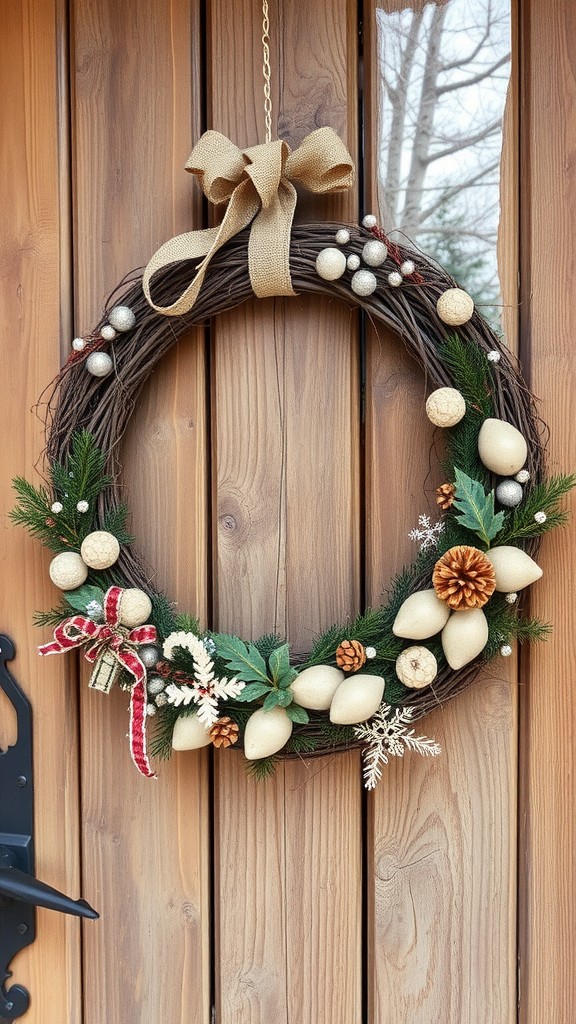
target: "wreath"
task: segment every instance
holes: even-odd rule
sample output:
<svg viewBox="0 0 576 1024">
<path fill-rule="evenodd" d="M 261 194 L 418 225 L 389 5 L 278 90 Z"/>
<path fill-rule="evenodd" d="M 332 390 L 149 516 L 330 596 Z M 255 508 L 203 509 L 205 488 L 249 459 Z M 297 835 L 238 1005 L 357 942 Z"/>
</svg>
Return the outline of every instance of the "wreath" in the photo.
<svg viewBox="0 0 576 1024">
<path fill-rule="evenodd" d="M 253 773 L 265 777 L 279 757 L 300 757 L 363 746 L 365 786 L 374 788 L 390 756 L 439 754 L 438 744 L 415 731 L 415 721 L 462 690 L 492 657 L 511 655 L 513 640 L 543 640 L 551 627 L 522 613 L 522 592 L 543 574 L 535 559 L 541 535 L 566 521 L 560 500 L 576 482 L 576 476 L 544 477 L 544 453 L 534 399 L 507 349 L 475 308 L 471 297 L 430 258 L 389 240 L 370 214 L 357 226 L 317 223 L 292 226 L 297 183 L 318 194 L 340 191 L 352 184 L 354 171 L 349 155 L 331 128 L 314 131 L 293 154 L 283 141 L 240 150 L 217 132 L 206 132 L 187 163 L 211 201 L 229 203 L 220 227 L 179 236 L 158 250 L 143 274 L 120 284 L 95 328 L 72 342 L 72 353 L 53 386 L 47 405 L 47 482 L 36 488 L 21 477 L 13 482 L 19 499 L 11 515 L 53 552 L 49 577 L 62 594 L 59 606 L 36 617 L 37 624 L 53 627 L 53 638 L 38 648 L 42 656 L 80 649 L 92 668 L 89 686 L 107 694 L 115 682 L 130 693 L 130 754 L 142 775 L 153 776 L 146 740 L 148 718 L 157 725 L 150 754 L 166 757 L 174 749 L 242 747 Z M 386 602 L 318 635 L 308 656 L 294 659 L 284 639 L 268 635 L 254 641 L 206 629 L 191 615 L 177 613 L 167 596 L 156 591 L 127 531 L 128 510 L 122 499 L 116 454 L 138 395 L 155 366 L 183 333 L 252 296 L 328 293 L 362 309 L 374 325 L 390 328 L 422 366 L 430 391 L 425 414 L 445 435 L 444 482 L 437 490 L 438 520 L 422 515 L 411 535 L 420 545 L 416 559 L 390 585 Z"/>
</svg>

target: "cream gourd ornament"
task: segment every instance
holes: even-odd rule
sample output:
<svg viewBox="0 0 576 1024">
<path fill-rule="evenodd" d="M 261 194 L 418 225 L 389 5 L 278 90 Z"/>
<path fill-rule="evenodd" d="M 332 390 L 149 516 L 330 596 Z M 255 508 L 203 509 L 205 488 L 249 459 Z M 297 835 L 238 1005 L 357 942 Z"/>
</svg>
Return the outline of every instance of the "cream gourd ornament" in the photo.
<svg viewBox="0 0 576 1024">
<path fill-rule="evenodd" d="M 381 676 L 358 673 L 345 679 L 336 690 L 330 708 L 330 719 L 334 724 L 347 725 L 357 724 L 370 718 L 378 709 L 381 703 L 384 691 L 385 681 Z"/>
<path fill-rule="evenodd" d="M 337 668 L 325 665 L 315 665 L 303 670 L 293 681 L 290 688 L 295 703 L 307 709 L 323 711 L 328 710 L 331 704 L 335 691 L 345 678 L 344 672 Z"/>
<path fill-rule="evenodd" d="M 429 589 L 414 593 L 407 598 L 400 607 L 392 627 L 394 635 L 402 638 L 418 640 L 426 639 L 436 634 L 445 626 L 450 614 L 450 609 L 446 603 L 438 598 L 434 589 Z"/>
<path fill-rule="evenodd" d="M 98 530 L 88 534 L 82 543 L 80 552 L 83 560 L 88 567 L 98 570 L 109 568 L 117 561 L 120 551 L 120 545 L 116 537 L 108 531 Z"/>
<path fill-rule="evenodd" d="M 466 410 L 465 400 L 461 392 L 454 388 L 447 387 L 437 389 L 431 393 L 426 402 L 426 413 L 428 418 L 434 425 L 445 428 L 454 426 L 464 417 Z"/>
<path fill-rule="evenodd" d="M 528 452 L 526 440 L 517 428 L 503 420 L 488 418 L 484 422 L 480 430 L 478 440 L 478 450 L 480 458 L 486 468 L 500 476 L 507 477 L 514 476 L 523 466 L 526 461 Z"/>
<path fill-rule="evenodd" d="M 496 578 L 496 590 L 507 594 L 518 591 L 537 581 L 543 575 L 543 571 L 531 557 L 521 549 L 513 546 L 502 545 L 491 549 L 486 552 L 486 556 L 493 565 Z"/>
<path fill-rule="evenodd" d="M 172 739 L 172 749 L 179 751 L 197 749 L 207 746 L 212 742 L 209 733 L 195 713 L 189 715 L 180 715 L 176 720 L 174 727 Z"/>
<path fill-rule="evenodd" d="M 452 613 L 442 632 L 441 638 L 444 654 L 449 665 L 455 671 L 465 666 L 480 654 L 488 642 L 488 622 L 482 609 L 476 608 L 463 611 L 456 611 Z"/>
<path fill-rule="evenodd" d="M 81 556 L 76 552 L 62 552 L 54 557 L 50 563 L 49 572 L 50 578 L 56 587 L 63 591 L 69 591 L 75 589 L 84 583 L 88 574 L 88 569 Z"/>
<path fill-rule="evenodd" d="M 469 321 L 474 313 L 474 303 L 472 298 L 465 290 L 458 288 L 453 288 L 445 290 L 437 301 L 437 313 L 442 322 L 451 326 L 460 326 Z"/>
<path fill-rule="evenodd" d="M 128 588 L 123 590 L 120 600 L 119 615 L 120 624 L 128 628 L 133 628 L 148 622 L 152 612 L 152 602 L 149 596 L 144 592 L 137 588 Z"/>
<path fill-rule="evenodd" d="M 284 708 L 276 707 L 269 710 L 259 709 L 252 714 L 247 722 L 244 737 L 244 752 L 247 760 L 255 760 L 271 756 L 283 748 L 289 740 L 292 733 L 293 725 Z"/>
</svg>

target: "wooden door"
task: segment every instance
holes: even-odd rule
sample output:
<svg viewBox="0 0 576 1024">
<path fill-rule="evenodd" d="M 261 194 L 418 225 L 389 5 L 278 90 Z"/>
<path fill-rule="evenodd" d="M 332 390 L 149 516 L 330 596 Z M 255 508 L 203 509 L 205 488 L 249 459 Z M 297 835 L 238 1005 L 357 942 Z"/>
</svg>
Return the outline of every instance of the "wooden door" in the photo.
<svg viewBox="0 0 576 1024">
<path fill-rule="evenodd" d="M 247 778 L 238 754 L 186 753 L 163 767 L 157 784 L 137 778 L 125 754 L 125 696 L 89 694 L 73 662 L 38 663 L 32 612 L 52 604 L 47 555 L 8 523 L 11 476 L 32 473 L 44 441 L 34 402 L 67 353 L 71 338 L 96 321 L 106 296 L 127 271 L 142 264 L 162 241 L 208 216 L 182 168 L 192 145 L 207 125 L 219 129 L 241 146 L 263 140 L 260 4 L 254 0 L 237 2 L 25 0 L 0 4 L 3 211 L 0 286 L 4 388 L 2 407 L 2 614 L 0 626 L 18 646 L 16 673 L 34 704 L 38 874 L 55 886 L 90 900 L 103 915 L 97 925 L 39 912 L 37 942 L 14 962 L 15 977 L 32 991 L 29 1023 L 226 1024 L 390 1024 L 567 1023 L 576 1017 L 570 934 L 576 884 L 572 837 L 573 677 L 569 591 L 573 528 L 545 543 L 545 578 L 534 598 L 535 610 L 555 623 L 554 638 L 505 674 L 501 665 L 427 723 L 445 750 L 435 763 L 407 759 L 391 766 L 373 797 L 362 793 L 358 754 L 288 763 L 266 784 Z M 250 302 L 182 340 L 144 391 L 123 446 L 124 482 L 139 543 L 169 595 L 205 620 L 247 636 L 273 629 L 289 635 L 295 649 L 306 649 L 312 633 L 377 598 L 384 582 L 410 554 L 406 525 L 414 520 L 413 498 L 395 485 L 398 465 L 405 466 L 417 496 L 428 469 L 428 442 L 420 413 L 426 386 L 391 338 L 360 335 L 357 314 L 333 301 L 298 297 Z M 515 87 L 508 113 L 502 248 L 509 330 L 552 431 L 551 471 L 573 466 L 571 228 L 574 212 L 573 43 L 576 15 L 569 0 L 525 1 L 515 11 Z M 294 145 L 321 123 L 334 126 L 357 161 L 364 195 L 372 197 L 375 117 L 374 7 L 349 0 L 287 0 L 271 6 L 272 99 L 279 135 Z M 358 220 L 361 185 L 346 197 L 299 202 L 299 219 Z M 365 164 L 359 115 L 359 82 L 364 82 Z M 4 707 L 0 738 L 10 740 L 11 722 Z"/>
</svg>

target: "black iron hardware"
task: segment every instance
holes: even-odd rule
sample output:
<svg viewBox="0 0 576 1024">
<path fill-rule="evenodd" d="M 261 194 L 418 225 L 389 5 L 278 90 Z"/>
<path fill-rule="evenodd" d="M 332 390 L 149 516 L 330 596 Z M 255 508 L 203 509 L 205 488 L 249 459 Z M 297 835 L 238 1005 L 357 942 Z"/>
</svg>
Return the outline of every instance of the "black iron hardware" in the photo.
<svg viewBox="0 0 576 1024">
<path fill-rule="evenodd" d="M 16 954 L 35 940 L 35 905 L 82 917 L 96 919 L 99 915 L 83 900 L 73 900 L 34 877 L 32 740 L 32 717 L 30 703 L 6 667 L 6 662 L 14 658 L 14 646 L 7 636 L 0 635 L 0 686 L 14 707 L 17 720 L 17 741 L 5 751 L 0 750 L 0 1020 L 12 1021 L 22 1016 L 28 1008 L 30 1000 L 28 990 L 16 983 L 7 989 L 6 984 L 12 973 L 8 967 Z"/>
</svg>

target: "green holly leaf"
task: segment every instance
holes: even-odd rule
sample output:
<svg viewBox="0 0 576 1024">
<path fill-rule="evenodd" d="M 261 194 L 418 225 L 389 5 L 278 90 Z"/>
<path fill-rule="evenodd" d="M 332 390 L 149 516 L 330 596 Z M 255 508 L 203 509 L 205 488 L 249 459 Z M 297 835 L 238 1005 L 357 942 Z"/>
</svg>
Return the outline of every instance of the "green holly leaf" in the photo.
<svg viewBox="0 0 576 1024">
<path fill-rule="evenodd" d="M 293 703 L 286 708 L 286 712 L 288 716 L 294 723 L 301 724 L 307 724 L 309 721 L 309 716 L 306 710 L 302 707 Z"/>
<path fill-rule="evenodd" d="M 257 699 L 265 694 L 269 693 L 271 688 L 269 684 L 256 682 L 252 683 L 249 683 L 234 699 L 239 702 L 249 702 Z"/>
<path fill-rule="evenodd" d="M 494 513 L 494 490 L 486 494 L 481 483 L 469 477 L 459 469 L 455 468 L 456 495 L 454 501 L 454 506 L 461 514 L 455 517 L 457 522 L 477 535 L 487 547 L 503 527 L 504 519 L 504 512 Z"/>
<path fill-rule="evenodd" d="M 287 689 L 282 689 L 277 691 L 278 695 L 277 703 L 279 706 L 287 708 L 288 706 L 292 704 L 293 699 L 291 691 Z"/>
<path fill-rule="evenodd" d="M 284 644 L 273 651 L 269 658 L 269 666 L 275 686 L 286 690 L 297 674 L 296 670 L 290 666 L 289 648 L 288 644 Z"/>
<path fill-rule="evenodd" d="M 74 610 L 86 613 L 87 605 L 91 602 L 96 602 L 103 606 L 104 604 L 104 594 L 103 590 L 97 587 L 89 585 L 84 585 L 73 590 L 65 592 L 64 596 L 67 602 Z"/>
<path fill-rule="evenodd" d="M 283 696 L 284 691 L 276 690 L 271 690 L 264 701 L 263 706 L 264 710 L 270 710 L 279 705 L 280 703 L 280 697 Z"/>
<path fill-rule="evenodd" d="M 226 664 L 232 675 L 245 682 L 261 681 L 271 686 L 265 661 L 255 645 L 250 642 L 243 642 L 240 638 L 230 635 L 213 633 L 212 638 L 216 646 L 217 654 Z"/>
</svg>

